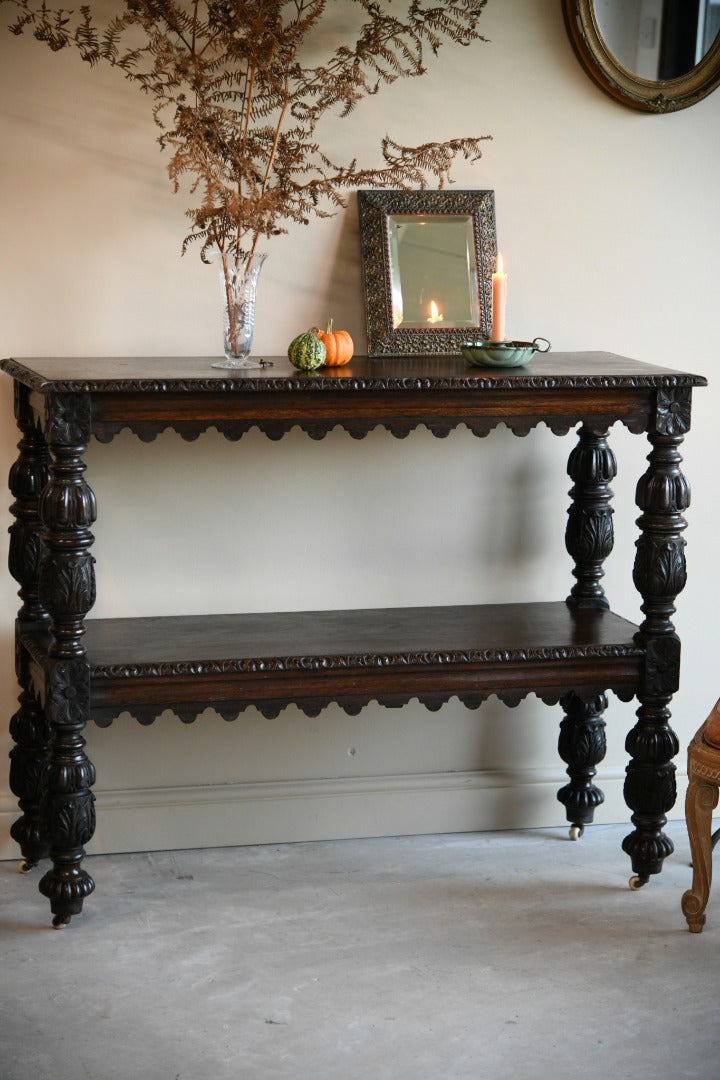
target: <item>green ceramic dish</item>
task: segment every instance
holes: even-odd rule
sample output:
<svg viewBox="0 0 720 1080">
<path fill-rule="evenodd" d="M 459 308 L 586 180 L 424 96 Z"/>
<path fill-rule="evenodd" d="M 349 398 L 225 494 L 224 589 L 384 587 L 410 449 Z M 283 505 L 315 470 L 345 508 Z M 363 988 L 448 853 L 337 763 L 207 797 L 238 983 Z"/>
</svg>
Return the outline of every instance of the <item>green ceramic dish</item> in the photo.
<svg viewBox="0 0 720 1080">
<path fill-rule="evenodd" d="M 462 354 L 468 362 L 474 366 L 483 367 L 489 366 L 496 367 L 515 367 L 524 365 L 530 360 L 536 351 L 545 352 L 550 351 L 551 345 L 547 339 L 537 336 L 532 342 L 522 341 L 511 341 L 495 342 L 482 340 L 478 342 L 469 342 L 461 345 Z"/>
</svg>

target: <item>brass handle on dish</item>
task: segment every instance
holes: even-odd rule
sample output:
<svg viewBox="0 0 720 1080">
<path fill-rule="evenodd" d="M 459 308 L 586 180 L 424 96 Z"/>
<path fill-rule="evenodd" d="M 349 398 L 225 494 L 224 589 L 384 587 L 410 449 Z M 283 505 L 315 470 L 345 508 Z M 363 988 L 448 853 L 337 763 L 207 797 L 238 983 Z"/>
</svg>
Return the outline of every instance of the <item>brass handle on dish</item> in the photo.
<svg viewBox="0 0 720 1080">
<path fill-rule="evenodd" d="M 536 350 L 542 353 L 548 352 L 551 348 L 551 344 L 549 340 L 543 337 L 537 337 L 533 339 L 532 344 Z M 540 348 L 539 343 L 540 342 L 544 343 L 546 347 L 544 348 Z"/>
</svg>

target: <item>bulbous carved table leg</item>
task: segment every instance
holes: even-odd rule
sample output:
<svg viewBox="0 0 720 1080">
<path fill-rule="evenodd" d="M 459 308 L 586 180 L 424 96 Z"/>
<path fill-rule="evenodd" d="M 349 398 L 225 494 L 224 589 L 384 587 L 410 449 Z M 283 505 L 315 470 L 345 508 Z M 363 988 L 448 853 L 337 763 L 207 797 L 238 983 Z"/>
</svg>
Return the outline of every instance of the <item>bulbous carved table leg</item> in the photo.
<svg viewBox="0 0 720 1080">
<path fill-rule="evenodd" d="M 18 445 L 19 454 L 10 471 L 9 484 L 14 500 L 10 510 L 15 520 L 10 528 L 9 570 L 19 585 L 19 594 L 22 604 L 17 616 L 16 635 L 25 627 L 46 622 L 48 617 L 38 597 L 38 575 L 42 549 L 39 499 L 48 479 L 49 454 L 45 438 L 38 429 L 29 405 L 27 388 L 15 384 L 15 411 L 18 424 L 23 436 Z M 46 717 L 31 689 L 24 657 L 17 648 L 17 676 L 21 687 L 20 706 L 10 721 L 10 733 L 15 745 L 10 753 L 10 787 L 18 799 L 22 815 L 11 826 L 11 836 L 19 844 L 23 858 L 21 870 L 29 870 L 48 854 L 48 840 L 43 831 L 40 809 L 42 775 L 49 753 L 49 731 Z"/>
<path fill-rule="evenodd" d="M 90 672 L 81 638 L 84 633 L 84 618 L 95 601 L 94 562 L 89 550 L 94 539 L 89 527 L 96 518 L 95 496 L 83 477 L 85 467 L 82 458 L 89 431 L 89 409 L 82 397 L 55 395 L 48 403 L 48 422 L 51 457 L 50 478 L 41 498 L 44 550 L 40 571 L 40 597 L 50 614 L 52 639 L 46 664 L 46 709 L 51 731 L 51 752 L 45 778 L 44 807 L 53 866 L 40 881 L 39 890 L 50 899 L 55 926 L 62 926 L 82 910 L 83 899 L 94 890 L 94 881 L 81 866 L 85 845 L 93 835 L 95 824 L 94 797 L 91 790 L 96 772 L 85 754 L 82 733 L 90 714 Z"/>
<path fill-rule="evenodd" d="M 690 504 L 690 488 L 680 470 L 681 457 L 678 450 L 690 421 L 690 390 L 658 390 L 654 431 L 648 435 L 653 448 L 648 458 L 649 468 L 637 485 L 636 502 L 643 512 L 637 523 L 642 531 L 637 543 L 633 580 L 643 599 L 644 620 L 637 635 L 646 652 L 636 724 L 627 737 L 626 748 L 631 757 L 626 773 L 625 796 L 636 829 L 623 840 L 623 848 L 630 856 L 635 876 L 630 886 L 644 883 L 651 874 L 659 873 L 664 860 L 675 848 L 663 831 L 667 813 L 676 801 L 675 767 L 672 760 L 679 750 L 678 740 L 670 725 L 669 703 L 679 684 L 680 643 L 671 621 L 676 596 L 685 587 L 686 577 L 683 531 L 686 526 L 682 513 Z"/>
<path fill-rule="evenodd" d="M 10 788 L 17 797 L 22 815 L 11 825 L 10 834 L 20 847 L 23 858 L 20 869 L 25 872 L 31 869 L 49 854 L 49 842 L 41 809 L 42 786 L 43 776 L 49 756 L 49 729 L 46 714 L 33 696 L 24 690 L 20 696 L 20 708 L 11 719 L 10 732 L 16 744 L 10 752 Z"/>
<path fill-rule="evenodd" d="M 576 581 L 567 600 L 568 607 L 603 610 L 609 607 L 601 582 L 604 572 L 601 565 L 613 549 L 614 535 L 610 502 L 613 493 L 608 484 L 616 476 L 616 461 L 607 441 L 607 432 L 597 433 L 584 424 L 579 430 L 578 443 L 569 456 L 568 473 L 575 482 L 569 493 L 573 501 L 569 509 L 565 540 L 568 553 L 572 556 L 575 566 L 573 571 Z"/>
<path fill-rule="evenodd" d="M 603 692 L 587 703 L 572 692 L 563 698 L 561 703 L 566 715 L 561 723 L 558 749 L 561 757 L 568 765 L 567 772 L 571 782 L 558 791 L 557 798 L 565 806 L 567 819 L 571 824 L 570 836 L 575 839 L 582 835 L 585 825 L 592 823 L 595 808 L 604 801 L 604 794 L 592 781 L 596 773 L 595 766 L 604 758 L 606 750 L 604 711 L 607 706 L 607 697 Z"/>
<path fill-rule="evenodd" d="M 574 482 L 569 494 L 572 498 L 565 537 L 566 549 L 573 559 L 576 582 L 566 602 L 570 608 L 601 611 L 609 607 L 601 582 L 604 560 L 612 551 L 614 539 L 610 482 L 616 474 L 616 461 L 607 441 L 607 431 L 598 432 L 583 424 L 578 433 L 578 442 L 568 458 L 568 473 Z M 607 696 L 602 692 L 590 700 L 584 700 L 571 692 L 560 701 L 566 715 L 560 725 L 559 754 L 566 763 L 570 782 L 558 791 L 558 799 L 565 805 L 571 838 L 577 839 L 593 819 L 595 808 L 604 801 L 604 794 L 592 781 L 596 773 L 595 766 L 605 757 L 606 747 L 603 714 L 607 706 Z"/>
<path fill-rule="evenodd" d="M 94 890 L 94 879 L 81 867 L 85 845 L 92 837 L 95 827 L 94 796 L 91 789 L 95 779 L 95 769 L 84 752 L 85 742 L 81 735 L 89 713 L 89 667 L 84 659 L 52 662 L 48 674 L 46 706 L 53 734 L 50 760 L 47 768 L 44 810 L 53 866 L 39 882 L 40 892 L 50 899 L 55 927 L 65 925 L 72 915 L 81 913 L 84 898 Z"/>
</svg>

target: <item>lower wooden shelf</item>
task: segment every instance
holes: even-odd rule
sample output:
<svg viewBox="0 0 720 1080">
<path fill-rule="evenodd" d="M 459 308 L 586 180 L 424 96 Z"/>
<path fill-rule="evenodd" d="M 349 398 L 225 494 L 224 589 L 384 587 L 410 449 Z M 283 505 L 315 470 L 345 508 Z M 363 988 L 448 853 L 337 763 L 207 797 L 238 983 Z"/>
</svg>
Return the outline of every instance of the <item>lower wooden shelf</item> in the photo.
<svg viewBox="0 0 720 1080">
<path fill-rule="evenodd" d="M 570 609 L 564 602 L 528 604 L 399 608 L 88 620 L 85 641 L 90 672 L 91 716 L 103 727 L 124 710 L 146 724 L 168 707 L 188 722 L 210 706 L 229 719 L 251 704 L 270 718 L 292 702 L 312 716 L 333 701 L 352 714 L 374 699 L 386 706 L 401 706 L 415 697 L 432 710 L 454 696 L 474 708 L 493 693 L 513 705 L 532 692 L 551 704 L 570 691 L 583 695 L 610 689 L 627 701 L 638 691 L 645 651 L 635 640 L 638 626 L 610 612 Z M 30 678 L 37 694 L 42 697 L 48 663 L 49 633 L 38 626 L 21 632 L 20 643 L 30 656 Z"/>
</svg>

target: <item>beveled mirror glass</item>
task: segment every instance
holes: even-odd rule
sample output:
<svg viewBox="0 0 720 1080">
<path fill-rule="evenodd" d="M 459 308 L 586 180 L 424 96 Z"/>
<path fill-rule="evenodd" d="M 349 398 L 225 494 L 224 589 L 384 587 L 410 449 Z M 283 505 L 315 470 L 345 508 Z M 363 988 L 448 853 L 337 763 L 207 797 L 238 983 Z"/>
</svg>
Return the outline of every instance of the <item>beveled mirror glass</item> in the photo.
<svg viewBox="0 0 720 1080">
<path fill-rule="evenodd" d="M 459 353 L 462 342 L 491 333 L 491 281 L 497 252 L 493 191 L 420 191 L 370 190 L 358 192 L 362 259 L 365 289 L 368 355 L 414 355 Z"/>
<path fill-rule="evenodd" d="M 627 106 L 649 112 L 668 112 L 692 106 L 720 85 L 720 0 L 562 0 L 566 28 L 575 52 L 588 75 L 607 93 Z"/>
</svg>

